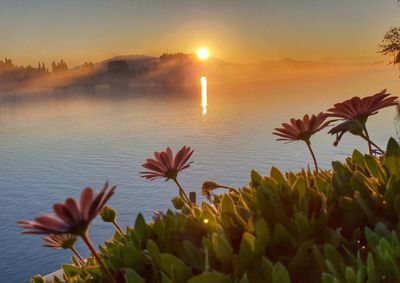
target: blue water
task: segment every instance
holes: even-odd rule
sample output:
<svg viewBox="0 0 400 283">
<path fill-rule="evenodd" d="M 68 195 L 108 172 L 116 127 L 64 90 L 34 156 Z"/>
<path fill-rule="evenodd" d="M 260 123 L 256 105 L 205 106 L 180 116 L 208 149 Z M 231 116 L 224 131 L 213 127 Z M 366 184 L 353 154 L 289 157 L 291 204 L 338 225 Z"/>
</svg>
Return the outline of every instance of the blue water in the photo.
<svg viewBox="0 0 400 283">
<path fill-rule="evenodd" d="M 50 212 L 52 203 L 63 201 L 67 197 L 77 197 L 82 188 L 89 186 L 98 189 L 106 181 L 118 185 L 118 191 L 109 202 L 118 212 L 118 220 L 122 226 L 132 224 L 137 214 L 141 211 L 149 221 L 153 210 L 164 210 L 171 207 L 170 200 L 178 192 L 173 184 L 159 180 L 150 182 L 140 178 L 141 164 L 156 151 L 171 146 L 175 151 L 184 145 L 190 145 L 195 151 L 191 168 L 181 173 L 181 180 L 188 191 L 198 191 L 203 181 L 210 180 L 236 187 L 244 186 L 248 183 L 250 170 L 255 169 L 265 175 L 273 165 L 285 170 L 297 170 L 312 162 L 306 149 L 302 143 L 285 144 L 274 140 L 273 129 L 290 118 L 323 110 L 340 100 L 355 95 L 366 95 L 375 93 L 386 87 L 394 93 L 400 94 L 399 81 L 393 70 L 382 72 L 365 72 L 352 76 L 338 76 L 321 80 L 312 79 L 286 82 L 228 83 L 222 84 L 208 79 L 206 109 L 200 85 L 178 90 L 122 90 L 111 93 L 104 89 L 98 94 L 79 92 L 73 95 L 56 94 L 37 97 L 3 99 L 0 104 L 0 183 L 1 189 L 0 212 L 0 266 L 2 282 L 26 282 L 34 273 L 46 274 L 59 268 L 62 263 L 68 262 L 71 255 L 68 251 L 56 251 L 42 247 L 40 237 L 20 234 L 15 222 L 21 219 L 31 219 L 40 213 Z M 328 168 L 332 160 L 342 160 L 356 147 L 365 152 L 365 143 L 354 137 L 346 136 L 338 148 L 332 147 L 333 138 L 324 131 L 312 140 L 321 167 Z M 397 113 L 395 108 L 384 111 L 370 120 L 368 125 L 373 139 L 383 146 L 390 136 L 397 136 Z M 96 221 L 91 230 L 92 237 L 97 244 L 111 237 L 114 230 L 110 225 Z M 78 248 L 84 256 L 89 252 L 79 243 Z"/>
</svg>

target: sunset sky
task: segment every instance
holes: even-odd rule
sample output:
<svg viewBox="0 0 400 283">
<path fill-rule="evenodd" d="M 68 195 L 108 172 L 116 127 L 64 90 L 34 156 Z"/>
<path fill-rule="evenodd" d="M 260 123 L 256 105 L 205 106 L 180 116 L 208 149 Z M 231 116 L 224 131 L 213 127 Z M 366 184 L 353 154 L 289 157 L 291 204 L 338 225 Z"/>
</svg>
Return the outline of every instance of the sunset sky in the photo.
<svg viewBox="0 0 400 283">
<path fill-rule="evenodd" d="M 196 52 L 197 47 L 206 46 L 212 55 L 229 61 L 242 62 L 265 60 L 272 60 L 288 57 L 303 59 L 319 60 L 327 58 L 361 57 L 365 56 L 370 57 L 378 56 L 376 52 L 378 44 L 389 27 L 400 24 L 400 7 L 395 0 L 296 0 L 217 0 L 189 1 L 167 0 L 68 0 L 0 0 L 0 57 L 11 57 L 18 64 L 37 64 L 38 60 L 47 62 L 64 58 L 70 66 L 77 65 L 85 61 L 98 61 L 115 55 L 134 54 L 144 54 L 157 56 L 164 52 Z"/>
</svg>

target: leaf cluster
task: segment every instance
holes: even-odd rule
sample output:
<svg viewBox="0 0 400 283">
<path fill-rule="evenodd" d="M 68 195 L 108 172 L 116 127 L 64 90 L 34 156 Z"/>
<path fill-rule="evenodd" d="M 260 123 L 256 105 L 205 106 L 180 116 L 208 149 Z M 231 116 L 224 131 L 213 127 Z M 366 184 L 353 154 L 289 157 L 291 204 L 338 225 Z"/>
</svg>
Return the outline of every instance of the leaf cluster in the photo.
<svg viewBox="0 0 400 283">
<path fill-rule="evenodd" d="M 333 162 L 331 170 L 318 172 L 304 171 L 283 173 L 273 167 L 267 177 L 252 170 L 249 185 L 238 190 L 231 190 L 217 197 L 214 206 L 204 202 L 198 207 L 189 208 L 184 202 L 174 199 L 175 210 L 168 210 L 164 215 L 149 223 L 139 213 L 133 226 L 127 228 L 124 234 L 116 233 L 113 238 L 100 247 L 101 255 L 108 269 L 115 275 L 119 282 L 161 282 L 170 283 L 227 282 L 244 283 L 248 282 L 297 283 L 357 283 L 400 282 L 400 145 L 392 138 L 388 144 L 385 156 L 377 157 L 362 154 L 357 150 L 343 162 Z M 106 282 L 93 259 L 89 259 L 83 267 L 76 262 L 63 266 L 66 282 Z M 31 282 L 41 282 L 39 277 L 35 277 Z"/>
</svg>

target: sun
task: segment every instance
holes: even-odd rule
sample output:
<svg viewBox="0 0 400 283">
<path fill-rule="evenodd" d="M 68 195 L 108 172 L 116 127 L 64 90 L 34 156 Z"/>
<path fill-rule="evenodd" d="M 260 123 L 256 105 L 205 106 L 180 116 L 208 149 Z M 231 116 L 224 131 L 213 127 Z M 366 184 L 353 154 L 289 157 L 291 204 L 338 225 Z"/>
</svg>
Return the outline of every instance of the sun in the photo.
<svg viewBox="0 0 400 283">
<path fill-rule="evenodd" d="M 202 47 L 203 48 L 199 48 L 197 52 L 197 55 L 200 60 L 206 60 L 208 58 L 209 54 L 208 50 L 207 49 Z"/>
</svg>

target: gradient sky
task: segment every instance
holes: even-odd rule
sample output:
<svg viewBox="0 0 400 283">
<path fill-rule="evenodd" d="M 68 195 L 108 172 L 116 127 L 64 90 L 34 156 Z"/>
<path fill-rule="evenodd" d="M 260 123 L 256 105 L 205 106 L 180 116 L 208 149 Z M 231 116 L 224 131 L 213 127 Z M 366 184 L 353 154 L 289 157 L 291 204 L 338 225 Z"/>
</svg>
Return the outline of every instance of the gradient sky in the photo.
<svg viewBox="0 0 400 283">
<path fill-rule="evenodd" d="M 145 54 L 157 56 L 164 52 L 195 52 L 198 47 L 204 46 L 208 47 L 212 55 L 229 61 L 244 62 L 263 60 L 272 60 L 287 57 L 316 60 L 330 57 L 341 58 L 347 57 L 376 56 L 377 46 L 389 26 L 400 25 L 400 7 L 394 0 L 220 0 L 179 1 L 175 0 L 21 0 L 0 0 L 0 58 L 5 56 L 13 58 L 17 64 L 36 64 L 39 60 L 47 62 L 63 58 L 72 66 L 87 61 L 98 61 L 115 55 L 130 54 Z"/>
</svg>

